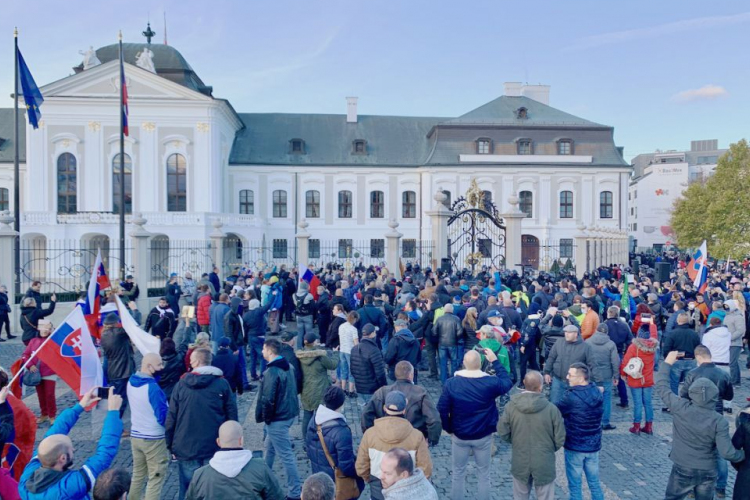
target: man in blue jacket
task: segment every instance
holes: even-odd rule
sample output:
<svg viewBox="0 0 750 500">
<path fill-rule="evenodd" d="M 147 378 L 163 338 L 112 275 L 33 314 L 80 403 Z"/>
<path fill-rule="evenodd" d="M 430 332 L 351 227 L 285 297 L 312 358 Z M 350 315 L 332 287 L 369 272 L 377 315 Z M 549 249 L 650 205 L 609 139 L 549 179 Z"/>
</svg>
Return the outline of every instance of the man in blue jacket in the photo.
<svg viewBox="0 0 750 500">
<path fill-rule="evenodd" d="M 60 414 L 39 445 L 35 455 L 26 467 L 19 483 L 19 496 L 26 500 L 90 499 L 90 494 L 97 477 L 110 466 L 117 453 L 123 428 L 119 412 L 123 401 L 111 388 L 107 403 L 108 409 L 96 453 L 86 461 L 80 469 L 75 470 L 71 469 L 74 462 L 74 451 L 73 444 L 68 434 L 86 407 L 100 399 L 95 396 L 97 388 L 93 388 L 84 395 L 79 403 Z"/>
<path fill-rule="evenodd" d="M 568 370 L 567 379 L 569 386 L 560 402 L 555 403 L 563 416 L 566 430 L 565 447 L 565 465 L 571 500 L 582 500 L 582 473 L 585 471 L 592 500 L 604 500 L 599 478 L 599 453 L 601 446 L 603 407 L 603 396 L 600 388 L 589 380 L 589 370 L 586 364 L 577 362 L 571 364 Z"/>
<path fill-rule="evenodd" d="M 225 336 L 224 325 L 224 319 L 226 314 L 230 312 L 229 297 L 226 293 L 220 294 L 218 302 L 212 303 L 209 310 L 210 322 L 209 327 L 212 344 L 212 351 L 215 356 L 218 351 L 218 346 L 221 338 Z"/>
<path fill-rule="evenodd" d="M 457 371 L 445 384 L 437 406 L 441 418 L 443 429 L 452 436 L 452 485 L 450 499 L 463 499 L 467 464 L 472 451 L 477 465 L 478 473 L 478 490 L 476 496 L 476 500 L 488 500 L 490 492 L 490 478 L 491 446 L 499 417 L 495 399 L 512 389 L 512 382 L 507 372 L 490 349 L 485 349 L 484 354 L 496 372 L 496 377 L 481 371 L 481 358 L 478 352 L 474 350 L 467 352 L 463 359 L 465 369 Z"/>
</svg>

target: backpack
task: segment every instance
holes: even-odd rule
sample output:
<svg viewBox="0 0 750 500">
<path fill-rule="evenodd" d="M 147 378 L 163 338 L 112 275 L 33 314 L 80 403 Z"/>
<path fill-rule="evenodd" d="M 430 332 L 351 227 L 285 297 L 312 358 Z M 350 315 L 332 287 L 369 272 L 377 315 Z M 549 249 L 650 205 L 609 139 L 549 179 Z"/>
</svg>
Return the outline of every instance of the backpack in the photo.
<svg viewBox="0 0 750 500">
<path fill-rule="evenodd" d="M 312 294 L 308 294 L 301 297 L 297 294 L 293 295 L 293 299 L 295 306 L 295 314 L 299 316 L 308 316 L 313 314 L 314 301 L 312 300 L 306 303 L 307 296 Z"/>
<path fill-rule="evenodd" d="M 636 356 L 630 359 L 627 364 L 622 370 L 629 376 L 636 379 L 643 379 L 643 372 L 644 364 L 642 360 L 638 355 L 638 349 L 636 345 Z"/>
</svg>

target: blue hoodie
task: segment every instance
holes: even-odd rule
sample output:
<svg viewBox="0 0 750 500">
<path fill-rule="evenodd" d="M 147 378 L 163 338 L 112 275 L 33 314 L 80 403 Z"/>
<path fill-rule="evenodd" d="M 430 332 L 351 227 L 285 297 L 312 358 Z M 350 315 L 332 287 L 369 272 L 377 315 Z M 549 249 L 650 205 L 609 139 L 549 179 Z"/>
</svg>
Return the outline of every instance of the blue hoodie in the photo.
<svg viewBox="0 0 750 500">
<path fill-rule="evenodd" d="M 167 400 L 165 394 L 154 377 L 138 372 L 130 377 L 127 388 L 127 395 L 130 403 L 132 424 L 130 436 L 141 439 L 150 440 L 163 439 L 165 435 L 165 425 L 168 408 Z"/>
</svg>

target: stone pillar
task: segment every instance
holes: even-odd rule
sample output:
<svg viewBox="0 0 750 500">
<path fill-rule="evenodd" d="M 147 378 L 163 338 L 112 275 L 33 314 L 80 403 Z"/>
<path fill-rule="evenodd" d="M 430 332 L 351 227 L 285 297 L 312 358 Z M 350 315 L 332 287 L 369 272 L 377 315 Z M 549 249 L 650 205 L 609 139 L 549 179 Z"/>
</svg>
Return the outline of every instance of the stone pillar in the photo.
<svg viewBox="0 0 750 500">
<path fill-rule="evenodd" d="M 385 234 L 386 242 L 386 260 L 388 269 L 394 276 L 398 280 L 402 279 L 399 262 L 399 244 L 403 234 L 397 231 L 399 224 L 395 219 L 391 219 L 388 224 L 390 231 Z"/>
<path fill-rule="evenodd" d="M 0 260 L 0 283 L 7 286 L 9 301 L 11 305 L 14 304 L 15 292 L 16 272 L 14 259 L 14 255 L 15 240 L 18 233 L 13 230 L 12 225 L 14 221 L 13 215 L 8 211 L 0 212 L 0 253 L 3 257 Z M 19 309 L 18 307 L 12 307 L 13 311 Z M 14 326 L 18 323 L 13 323 Z"/>
<path fill-rule="evenodd" d="M 132 240 L 132 249 L 133 275 L 136 283 L 140 289 L 139 297 L 136 302 L 139 310 L 144 314 L 148 314 L 149 309 L 148 290 L 152 267 L 151 260 L 151 254 L 149 246 L 149 239 L 153 234 L 143 228 L 147 221 L 140 212 L 133 216 L 132 223 L 135 227 L 130 233 Z"/>
<path fill-rule="evenodd" d="M 298 224 L 299 231 L 296 236 L 297 248 L 297 262 L 298 268 L 301 264 L 308 268 L 309 258 L 309 244 L 310 234 L 306 231 L 309 224 L 304 218 Z"/>
<path fill-rule="evenodd" d="M 521 266 L 522 262 L 522 221 L 526 218 L 526 214 L 518 209 L 518 196 L 512 195 L 508 198 L 508 202 L 511 207 L 510 212 L 506 214 L 502 214 L 506 228 L 506 251 L 505 256 L 506 262 L 505 266 L 507 270 L 517 270 L 517 266 Z"/>
<path fill-rule="evenodd" d="M 211 242 L 211 251 L 212 265 L 213 265 L 219 268 L 221 273 L 224 274 L 226 270 L 223 269 L 223 240 L 226 235 L 222 230 L 223 222 L 217 218 L 212 223 L 214 230 L 209 235 Z"/>
<path fill-rule="evenodd" d="M 434 196 L 435 204 L 433 210 L 427 211 L 425 214 L 431 218 L 432 237 L 434 248 L 433 258 L 437 261 L 439 267 L 442 258 L 450 257 L 448 254 L 448 221 L 452 214 L 442 203 L 447 200 L 447 196 L 439 189 Z"/>
<path fill-rule="evenodd" d="M 578 225 L 578 232 L 574 238 L 576 247 L 575 248 L 575 262 L 576 276 L 579 280 L 583 278 L 584 273 L 588 271 L 587 252 L 587 237 L 585 233 L 586 226 L 582 225 Z"/>
</svg>

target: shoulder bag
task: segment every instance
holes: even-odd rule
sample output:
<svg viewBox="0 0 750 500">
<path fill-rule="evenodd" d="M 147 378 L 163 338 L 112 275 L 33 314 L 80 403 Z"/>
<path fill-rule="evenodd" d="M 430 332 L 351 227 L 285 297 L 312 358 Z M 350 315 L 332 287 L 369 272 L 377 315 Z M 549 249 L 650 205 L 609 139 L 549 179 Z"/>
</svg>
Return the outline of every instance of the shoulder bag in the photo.
<svg viewBox="0 0 750 500">
<path fill-rule="evenodd" d="M 336 500 L 349 500 L 359 498 L 361 493 L 357 484 L 356 478 L 345 476 L 335 464 L 327 448 L 322 431 L 322 427 L 317 424 L 317 434 L 323 450 L 329 464 L 334 471 L 335 483 Z"/>
</svg>

